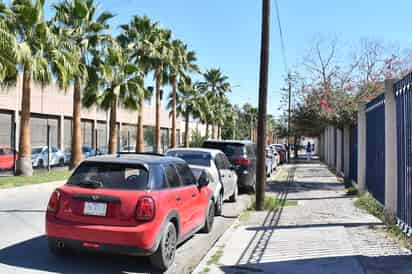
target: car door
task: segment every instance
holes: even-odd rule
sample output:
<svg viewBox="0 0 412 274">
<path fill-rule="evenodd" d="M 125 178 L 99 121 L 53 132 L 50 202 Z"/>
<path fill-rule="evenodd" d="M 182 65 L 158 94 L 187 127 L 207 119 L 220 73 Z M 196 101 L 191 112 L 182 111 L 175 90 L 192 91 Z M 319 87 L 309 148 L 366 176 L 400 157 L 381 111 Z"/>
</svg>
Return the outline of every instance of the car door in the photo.
<svg viewBox="0 0 412 274">
<path fill-rule="evenodd" d="M 59 161 L 58 156 L 58 151 L 56 147 L 52 146 L 51 153 L 51 157 L 50 155 L 51 161 L 51 165 L 57 165 Z"/>
<path fill-rule="evenodd" d="M 189 202 L 185 204 L 185 210 L 187 210 L 189 216 L 188 225 L 190 228 L 190 230 L 194 229 L 203 224 L 204 221 L 208 203 L 208 193 L 205 188 L 200 188 L 197 186 L 197 182 L 192 172 L 186 163 L 176 163 L 175 165 L 179 176 L 181 180 L 183 185 L 184 197 L 188 197 L 187 198 Z"/>
</svg>

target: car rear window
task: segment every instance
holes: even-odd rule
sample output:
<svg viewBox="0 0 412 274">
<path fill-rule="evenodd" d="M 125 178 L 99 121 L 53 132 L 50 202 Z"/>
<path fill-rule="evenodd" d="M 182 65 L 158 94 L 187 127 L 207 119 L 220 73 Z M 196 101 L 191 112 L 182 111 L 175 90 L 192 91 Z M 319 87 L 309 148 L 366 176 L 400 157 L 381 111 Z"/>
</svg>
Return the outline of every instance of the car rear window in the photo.
<svg viewBox="0 0 412 274">
<path fill-rule="evenodd" d="M 180 158 L 184 160 L 190 165 L 196 165 L 209 167 L 210 165 L 211 157 L 209 153 L 197 152 L 176 151 L 171 151 L 166 154 L 169 156 L 176 157 Z"/>
<path fill-rule="evenodd" d="M 76 170 L 67 182 L 68 185 L 73 185 L 81 187 L 90 188 L 116 189 L 125 190 L 143 190 L 148 189 L 148 172 L 143 166 L 132 164 L 112 163 L 90 162 L 83 162 Z"/>
<path fill-rule="evenodd" d="M 245 148 L 244 144 L 234 143 L 228 143 L 210 142 L 205 142 L 203 145 L 204 148 L 217 149 L 221 150 L 225 153 L 227 157 L 230 157 L 244 155 L 244 148 Z"/>
</svg>

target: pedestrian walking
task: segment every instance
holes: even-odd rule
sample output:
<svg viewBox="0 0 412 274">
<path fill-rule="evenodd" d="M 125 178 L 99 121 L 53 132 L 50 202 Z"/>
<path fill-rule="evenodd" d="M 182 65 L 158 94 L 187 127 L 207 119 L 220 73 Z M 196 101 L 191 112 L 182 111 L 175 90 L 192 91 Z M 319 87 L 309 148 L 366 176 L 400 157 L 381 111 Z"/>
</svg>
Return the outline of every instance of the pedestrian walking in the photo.
<svg viewBox="0 0 412 274">
<path fill-rule="evenodd" d="M 308 161 L 310 161 L 312 157 L 312 146 L 310 142 L 308 142 L 306 148 L 306 156 Z"/>
</svg>

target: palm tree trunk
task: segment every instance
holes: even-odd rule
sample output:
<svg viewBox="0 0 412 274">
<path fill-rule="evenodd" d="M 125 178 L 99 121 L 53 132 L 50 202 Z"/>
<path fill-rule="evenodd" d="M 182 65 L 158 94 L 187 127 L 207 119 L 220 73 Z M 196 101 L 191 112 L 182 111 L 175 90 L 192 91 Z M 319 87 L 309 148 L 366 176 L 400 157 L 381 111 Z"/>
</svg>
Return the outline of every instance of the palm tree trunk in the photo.
<svg viewBox="0 0 412 274">
<path fill-rule="evenodd" d="M 78 79 L 76 79 L 74 84 L 73 103 L 73 112 L 72 129 L 71 152 L 71 158 L 70 169 L 73 169 L 78 166 L 82 159 L 81 140 L 81 88 L 80 83 Z"/>
<path fill-rule="evenodd" d="M 171 147 L 174 148 L 176 147 L 176 98 L 177 88 L 176 77 L 173 77 L 172 82 L 172 123 L 171 142 Z"/>
<path fill-rule="evenodd" d="M 113 100 L 112 98 L 112 103 L 110 111 L 110 120 L 109 139 L 109 154 L 115 154 L 117 150 L 117 122 L 116 124 L 117 118 L 117 97 L 115 94 Z"/>
<path fill-rule="evenodd" d="M 212 139 L 215 139 L 215 125 L 216 124 L 212 123 Z"/>
<path fill-rule="evenodd" d="M 31 153 L 30 130 L 30 117 L 31 95 L 31 72 L 29 68 L 25 66 L 24 68 L 23 75 L 22 99 L 21 106 L 20 136 L 19 139 L 19 159 L 17 162 L 17 174 L 25 176 L 32 176 L 33 172 L 31 161 Z"/>
<path fill-rule="evenodd" d="M 144 152 L 144 145 L 143 118 L 143 114 L 144 100 L 142 97 L 139 103 L 138 120 L 137 130 L 136 147 L 136 152 L 139 153 Z"/>
<path fill-rule="evenodd" d="M 160 153 L 161 140 L 160 139 L 160 106 L 161 100 L 160 95 L 161 77 L 161 73 L 162 72 L 158 71 L 156 73 L 156 118 L 155 125 L 156 123 L 155 136 L 155 152 Z"/>
<path fill-rule="evenodd" d="M 209 122 L 206 122 L 206 139 L 210 138 L 209 137 Z"/>
<path fill-rule="evenodd" d="M 185 147 L 189 147 L 189 112 L 186 112 L 185 117 L 185 128 L 184 145 Z"/>
<path fill-rule="evenodd" d="M 221 137 L 221 127 L 222 126 L 218 125 L 218 138 L 220 141 Z"/>
</svg>

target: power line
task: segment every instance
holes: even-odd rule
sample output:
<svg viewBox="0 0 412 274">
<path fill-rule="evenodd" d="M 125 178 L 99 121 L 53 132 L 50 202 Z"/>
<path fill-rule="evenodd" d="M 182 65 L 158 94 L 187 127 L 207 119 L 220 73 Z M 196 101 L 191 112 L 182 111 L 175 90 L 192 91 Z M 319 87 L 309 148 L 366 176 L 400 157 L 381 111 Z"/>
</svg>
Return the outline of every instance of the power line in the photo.
<svg viewBox="0 0 412 274">
<path fill-rule="evenodd" d="M 278 26 L 280 39 L 282 56 L 286 74 L 288 74 L 289 73 L 287 61 L 286 55 L 285 46 L 284 40 L 282 27 L 281 23 L 279 7 L 278 2 L 279 1 L 275 0 L 275 7 L 276 11 L 277 19 Z"/>
</svg>

